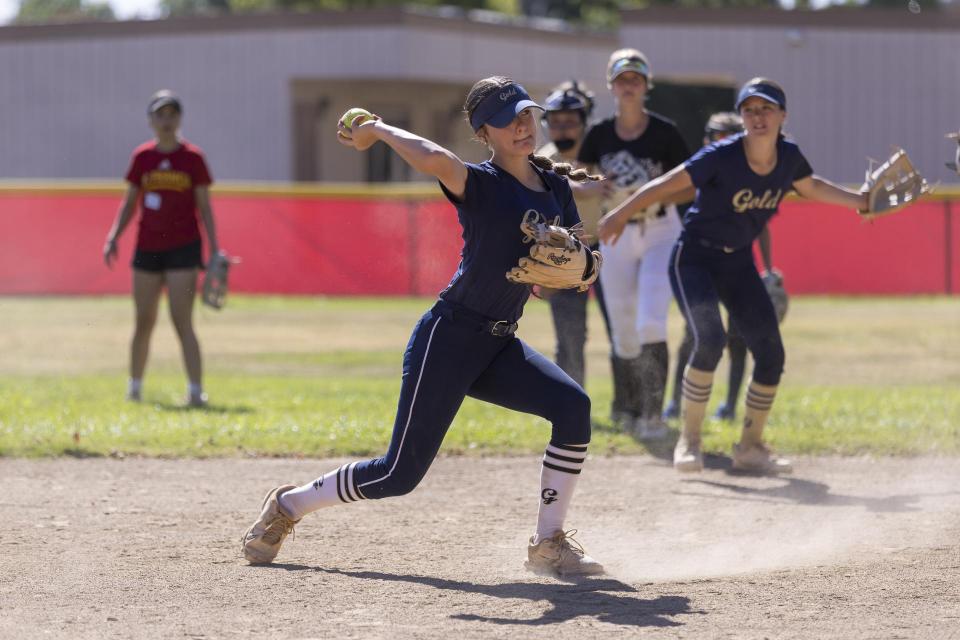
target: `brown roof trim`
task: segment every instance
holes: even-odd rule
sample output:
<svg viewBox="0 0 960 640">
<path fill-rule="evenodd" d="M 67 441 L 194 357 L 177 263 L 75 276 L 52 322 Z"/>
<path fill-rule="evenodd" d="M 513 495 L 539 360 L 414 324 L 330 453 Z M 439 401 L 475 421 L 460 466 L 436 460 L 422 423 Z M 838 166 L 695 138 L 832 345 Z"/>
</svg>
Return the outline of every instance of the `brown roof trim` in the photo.
<svg viewBox="0 0 960 640">
<path fill-rule="evenodd" d="M 807 27 L 847 29 L 938 30 L 960 30 L 960 11 L 947 9 L 923 9 L 921 13 L 915 14 L 909 12 L 904 1 L 904 8 L 900 10 L 870 9 L 858 7 L 837 7 L 821 10 L 739 9 L 682 9 L 662 7 L 621 11 L 622 26 L 659 24 L 757 27 L 762 26 L 790 28 Z"/>
<path fill-rule="evenodd" d="M 575 42 L 616 47 L 619 41 L 618 33 L 590 31 L 570 27 L 559 22 L 508 17 L 489 12 L 420 9 L 389 7 L 375 9 L 346 11 L 249 13 L 186 17 L 151 20 L 97 21 L 32 25 L 13 25 L 0 27 L 0 42 L 82 38 L 98 38 L 254 31 L 320 29 L 347 26 L 355 27 L 398 26 L 436 28 L 448 31 L 487 33 L 504 37 L 538 37 L 546 40 L 567 39 Z"/>
</svg>

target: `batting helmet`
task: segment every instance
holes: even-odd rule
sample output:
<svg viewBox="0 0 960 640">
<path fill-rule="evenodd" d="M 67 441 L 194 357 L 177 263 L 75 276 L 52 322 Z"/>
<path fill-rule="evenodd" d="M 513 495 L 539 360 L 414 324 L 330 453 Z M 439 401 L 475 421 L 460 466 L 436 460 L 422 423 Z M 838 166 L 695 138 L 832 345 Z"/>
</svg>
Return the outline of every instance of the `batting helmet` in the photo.
<svg viewBox="0 0 960 640">
<path fill-rule="evenodd" d="M 546 119 L 546 113 L 564 111 L 576 111 L 580 113 L 585 123 L 592 113 L 594 102 L 594 94 L 574 80 L 562 84 L 554 89 L 546 99 L 544 103 L 545 110 L 544 117 Z"/>
<path fill-rule="evenodd" d="M 742 119 L 737 113 L 731 112 L 719 112 L 711 115 L 705 126 L 705 134 L 709 139 L 714 139 L 718 136 L 724 136 L 738 133 L 743 130 L 743 123 Z"/>
</svg>

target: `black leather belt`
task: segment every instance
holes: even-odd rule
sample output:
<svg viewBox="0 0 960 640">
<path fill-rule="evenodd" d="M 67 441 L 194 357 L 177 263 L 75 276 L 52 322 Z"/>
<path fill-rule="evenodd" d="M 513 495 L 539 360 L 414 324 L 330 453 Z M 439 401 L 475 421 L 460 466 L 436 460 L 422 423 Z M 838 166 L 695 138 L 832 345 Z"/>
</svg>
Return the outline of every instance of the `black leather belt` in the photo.
<svg viewBox="0 0 960 640">
<path fill-rule="evenodd" d="M 730 254 L 740 250 L 737 248 L 728 246 L 717 243 L 701 238 L 693 238 L 687 237 L 686 240 L 691 241 L 704 247 Z"/>
<path fill-rule="evenodd" d="M 519 323 L 502 320 L 493 320 L 469 309 L 440 299 L 436 305 L 444 317 L 453 322 L 460 324 L 467 324 L 476 328 L 478 332 L 488 333 L 496 337 L 509 337 L 515 334 Z"/>
</svg>

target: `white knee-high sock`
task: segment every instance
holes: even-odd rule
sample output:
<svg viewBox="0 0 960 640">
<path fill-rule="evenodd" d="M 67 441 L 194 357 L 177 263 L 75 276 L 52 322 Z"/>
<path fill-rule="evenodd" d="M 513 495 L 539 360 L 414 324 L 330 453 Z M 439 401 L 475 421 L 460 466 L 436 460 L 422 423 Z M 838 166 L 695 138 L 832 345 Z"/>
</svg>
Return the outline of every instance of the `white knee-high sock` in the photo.
<svg viewBox="0 0 960 640">
<path fill-rule="evenodd" d="M 310 513 L 323 508 L 345 503 L 351 503 L 365 498 L 357 490 L 353 480 L 353 470 L 357 462 L 353 462 L 342 466 L 309 483 L 286 492 L 279 498 L 280 505 L 292 519 L 297 520 Z"/>
<path fill-rule="evenodd" d="M 550 444 L 546 448 L 542 464 L 537 528 L 534 544 L 538 543 L 541 539 L 550 537 L 563 529 L 565 518 L 571 502 L 574 490 L 586 457 L 587 444 Z"/>
</svg>

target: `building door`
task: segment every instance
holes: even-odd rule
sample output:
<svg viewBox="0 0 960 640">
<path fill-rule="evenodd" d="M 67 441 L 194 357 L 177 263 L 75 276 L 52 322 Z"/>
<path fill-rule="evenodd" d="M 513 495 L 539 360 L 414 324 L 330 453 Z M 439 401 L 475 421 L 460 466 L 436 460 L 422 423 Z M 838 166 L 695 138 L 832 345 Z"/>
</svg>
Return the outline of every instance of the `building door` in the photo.
<svg viewBox="0 0 960 640">
<path fill-rule="evenodd" d="M 654 87 L 650 92 L 647 105 L 648 109 L 675 121 L 691 153 L 697 151 L 702 145 L 705 125 L 711 114 L 720 111 L 733 111 L 736 89 L 728 84 L 686 84 L 664 80 L 657 78 L 654 82 Z"/>
</svg>

